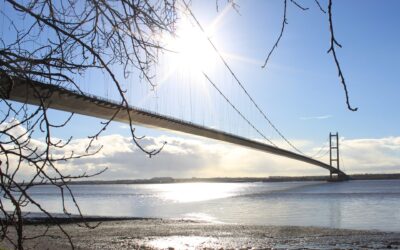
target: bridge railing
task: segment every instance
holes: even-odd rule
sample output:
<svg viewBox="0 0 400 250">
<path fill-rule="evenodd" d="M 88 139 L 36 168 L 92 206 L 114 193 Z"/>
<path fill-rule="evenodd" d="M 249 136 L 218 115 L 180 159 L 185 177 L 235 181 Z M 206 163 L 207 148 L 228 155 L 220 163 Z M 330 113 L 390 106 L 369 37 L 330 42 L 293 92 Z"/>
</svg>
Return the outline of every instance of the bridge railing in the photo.
<svg viewBox="0 0 400 250">
<path fill-rule="evenodd" d="M 22 79 L 15 79 L 11 82 L 3 78 L 0 78 L 0 89 L 5 98 L 35 105 L 39 104 L 33 99 L 38 99 L 42 95 L 46 95 L 49 99 L 51 94 L 67 95 L 73 98 L 63 100 L 56 97 L 48 100 L 58 102 L 59 104 L 65 101 L 72 103 L 78 101 L 82 106 L 86 102 L 93 103 L 90 105 L 97 105 L 101 108 L 114 109 L 117 111 L 121 110 L 138 115 L 130 121 L 139 124 L 159 127 L 197 135 L 204 137 L 220 140 L 244 146 L 274 154 L 279 155 L 322 167 L 340 175 L 346 175 L 342 171 L 322 162 L 303 155 L 262 142 L 258 140 L 250 139 L 240 136 L 222 131 L 202 125 L 197 124 L 170 116 L 164 115 L 138 107 L 113 100 L 92 94 L 79 90 L 57 85 Z M 71 109 L 59 108 L 59 109 L 79 112 L 80 108 L 75 106 L 75 109 Z M 128 122 L 126 117 L 120 117 L 124 122 Z M 150 119 L 139 119 L 141 116 L 146 116 Z M 106 119 L 108 116 L 98 116 Z M 158 120 L 163 120 L 162 126 Z"/>
<path fill-rule="evenodd" d="M 78 96 L 88 98 L 92 102 L 102 102 L 107 105 L 114 105 L 116 109 L 125 109 L 127 108 L 136 112 L 147 115 L 151 115 L 160 119 L 167 120 L 174 122 L 191 126 L 195 128 L 204 129 L 222 134 L 223 135 L 236 137 L 245 140 L 252 140 L 258 142 L 257 140 L 251 139 L 238 135 L 209 127 L 205 125 L 201 125 L 188 121 L 168 115 L 163 114 L 153 111 L 132 105 L 128 104 L 124 106 L 122 101 L 118 101 L 101 96 L 95 95 L 84 91 L 62 86 L 34 81 L 33 82 L 38 86 L 47 90 L 54 91 L 64 92 L 69 95 L 74 94 Z M 279 148 L 278 146 L 271 145 L 271 147 Z M 265 143 L 264 141 L 259 143 Z"/>
</svg>

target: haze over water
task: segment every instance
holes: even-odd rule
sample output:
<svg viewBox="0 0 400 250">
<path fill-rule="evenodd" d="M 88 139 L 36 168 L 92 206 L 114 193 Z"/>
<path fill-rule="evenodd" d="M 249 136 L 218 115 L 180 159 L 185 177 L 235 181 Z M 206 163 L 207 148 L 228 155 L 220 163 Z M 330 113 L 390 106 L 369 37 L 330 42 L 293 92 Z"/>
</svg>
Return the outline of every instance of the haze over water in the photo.
<svg viewBox="0 0 400 250">
<path fill-rule="evenodd" d="M 244 183 L 198 183 L 164 184 L 101 185 L 73 185 L 72 188 L 84 214 L 106 216 L 120 216 L 197 219 L 215 222 L 228 223 L 267 225 L 317 226 L 322 227 L 392 231 L 400 231 L 400 180 L 381 180 L 377 181 L 355 181 L 335 183 L 317 182 Z M 39 203 L 52 212 L 61 212 L 61 200 L 58 192 L 52 186 L 41 186 L 33 188 L 31 193 Z M 28 207 L 26 211 L 38 212 Z"/>
</svg>

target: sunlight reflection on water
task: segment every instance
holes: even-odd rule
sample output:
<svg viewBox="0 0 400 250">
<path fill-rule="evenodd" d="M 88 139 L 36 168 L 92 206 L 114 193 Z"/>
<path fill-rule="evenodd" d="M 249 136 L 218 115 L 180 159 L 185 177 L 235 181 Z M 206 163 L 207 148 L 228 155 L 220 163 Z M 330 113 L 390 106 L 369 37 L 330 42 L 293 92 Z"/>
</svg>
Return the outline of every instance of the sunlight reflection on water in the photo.
<svg viewBox="0 0 400 250">
<path fill-rule="evenodd" d="M 218 240 L 214 238 L 210 237 L 188 236 L 172 236 L 168 237 L 163 237 L 148 241 L 146 245 L 158 249 L 168 249 L 172 248 L 177 249 L 198 249 L 202 247 L 205 243 L 210 244 L 218 242 Z"/>
<path fill-rule="evenodd" d="M 195 202 L 218 199 L 230 197 L 237 195 L 239 191 L 243 189 L 243 186 L 232 183 L 183 183 L 174 185 L 168 184 L 161 184 L 148 186 L 148 188 L 157 193 L 158 193 L 160 198 L 166 200 L 183 203 L 191 202 Z"/>
<path fill-rule="evenodd" d="M 204 213 L 188 213 L 183 215 L 184 219 L 199 221 L 210 222 L 216 223 L 220 224 L 224 222 L 222 222 L 217 220 L 217 218 L 208 214 Z"/>
<path fill-rule="evenodd" d="M 250 224 L 257 225 L 281 225 L 314 226 L 356 229 L 374 229 L 386 231 L 400 231 L 400 180 L 384 180 L 382 181 L 354 181 L 339 183 L 313 182 L 250 183 L 188 183 L 132 185 L 75 185 L 71 186 L 81 209 L 85 215 L 104 216 L 118 216 L 149 217 L 198 220 L 210 222 Z M 55 213 L 62 213 L 62 201 L 59 193 L 54 187 L 46 186 L 37 186 L 30 191 L 33 197 L 49 211 Z M 77 213 L 70 199 L 65 199 L 70 212 Z M 28 205 L 23 211 L 39 212 L 37 208 Z"/>
</svg>

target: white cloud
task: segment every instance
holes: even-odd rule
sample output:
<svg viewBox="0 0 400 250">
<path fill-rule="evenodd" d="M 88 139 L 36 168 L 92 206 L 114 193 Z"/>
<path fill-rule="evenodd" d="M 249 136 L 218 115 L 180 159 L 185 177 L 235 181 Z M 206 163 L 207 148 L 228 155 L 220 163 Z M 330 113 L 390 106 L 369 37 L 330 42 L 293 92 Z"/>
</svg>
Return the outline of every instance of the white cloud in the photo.
<svg viewBox="0 0 400 250">
<path fill-rule="evenodd" d="M 140 141 L 143 146 L 150 148 L 161 146 L 164 141 L 168 142 L 161 153 L 150 159 L 133 144 L 130 137 L 124 137 L 120 135 L 107 135 L 100 137 L 96 144 L 103 145 L 103 149 L 96 155 L 60 163 L 56 166 L 65 174 L 80 174 L 84 172 L 93 173 L 107 167 L 108 171 L 95 178 L 100 179 L 135 179 L 165 176 L 178 177 L 233 177 L 246 176 L 263 177 L 273 175 L 328 175 L 327 171 L 321 168 L 278 156 L 212 140 L 200 139 L 192 139 L 168 136 L 146 137 Z M 347 140 L 342 137 L 340 141 L 341 155 L 346 173 L 377 173 L 400 172 L 400 137 L 388 137 L 375 139 L 359 139 Z M 52 154 L 61 156 L 67 152 L 73 151 L 77 153 L 83 153 L 88 143 L 88 139 L 75 139 L 65 148 L 56 150 Z M 312 141 L 302 140 L 292 142 L 301 148 L 308 148 L 308 154 L 313 155 L 319 151 L 320 147 L 313 147 Z M 21 169 L 21 174 L 27 176 L 34 171 L 27 167 Z M 43 142 L 37 139 L 31 141 L 40 148 L 44 146 Z M 19 135 L 25 131 L 20 128 L 15 128 Z M 329 154 L 319 160 L 327 162 Z"/>
<path fill-rule="evenodd" d="M 370 139 L 341 140 L 341 152 L 343 156 L 346 170 L 351 173 L 383 173 L 400 172 L 400 137 L 384 137 L 386 138 Z"/>
<path fill-rule="evenodd" d="M 99 179 L 111 179 L 149 178 L 157 176 L 186 177 L 214 177 L 219 176 L 223 177 L 254 176 L 263 177 L 271 175 L 293 175 L 326 174 L 325 170 L 289 159 L 225 143 L 209 140 L 182 139 L 184 138 L 163 136 L 157 137 L 147 137 L 140 142 L 147 147 L 154 147 L 154 145 L 161 145 L 163 141 L 167 141 L 167 144 L 160 154 L 150 159 L 136 147 L 131 143 L 130 138 L 124 138 L 118 135 L 108 135 L 100 138 L 99 141 L 104 147 L 102 151 L 93 157 L 89 157 L 69 162 L 62 166 L 63 170 L 68 171 L 73 171 L 78 167 L 81 171 L 90 169 L 93 171 L 106 167 L 110 167 L 108 171 L 97 178 Z M 85 145 L 84 140 L 75 140 L 70 146 L 77 148 L 79 144 Z"/>
<path fill-rule="evenodd" d="M 321 116 L 316 116 L 304 117 L 300 117 L 301 120 L 323 120 L 328 119 L 334 117 L 331 115 L 319 115 Z"/>
</svg>

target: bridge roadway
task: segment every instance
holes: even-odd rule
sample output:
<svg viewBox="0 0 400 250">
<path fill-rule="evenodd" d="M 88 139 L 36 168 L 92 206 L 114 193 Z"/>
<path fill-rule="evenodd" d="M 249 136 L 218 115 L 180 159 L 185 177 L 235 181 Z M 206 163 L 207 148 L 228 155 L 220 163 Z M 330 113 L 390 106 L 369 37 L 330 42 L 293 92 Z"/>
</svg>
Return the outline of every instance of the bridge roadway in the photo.
<svg viewBox="0 0 400 250">
<path fill-rule="evenodd" d="M 27 81 L 19 79 L 14 79 L 12 85 L 10 81 L 4 78 L 0 78 L 0 94 L 3 98 L 33 105 L 40 105 L 40 99 L 38 96 L 44 97 L 45 105 L 49 108 L 110 120 L 115 114 L 114 120 L 125 123 L 129 123 L 128 112 L 129 112 L 133 123 L 142 126 L 153 128 L 171 130 L 227 142 L 285 157 L 297 160 L 324 168 L 337 175 L 345 178 L 345 173 L 323 162 L 283 149 L 239 136 L 178 119 L 130 106 L 128 109 L 119 103 L 89 94 L 71 90 L 57 86 L 33 81 Z M 116 114 L 119 109 L 120 111 Z"/>
</svg>

